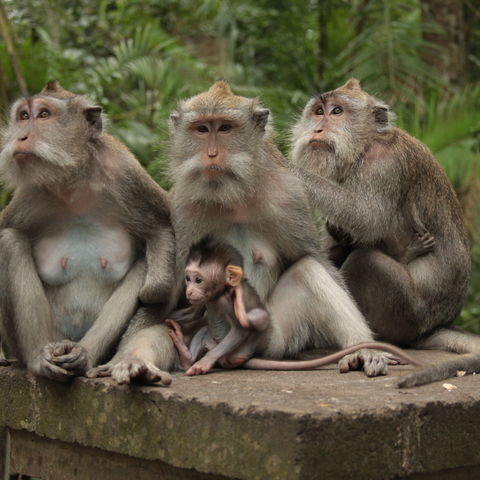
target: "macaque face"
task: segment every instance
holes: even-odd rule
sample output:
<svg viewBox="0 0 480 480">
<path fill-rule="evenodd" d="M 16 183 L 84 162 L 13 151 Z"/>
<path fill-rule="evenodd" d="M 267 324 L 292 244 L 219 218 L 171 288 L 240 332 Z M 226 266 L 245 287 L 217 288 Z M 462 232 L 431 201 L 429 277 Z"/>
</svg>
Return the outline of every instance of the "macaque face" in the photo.
<svg viewBox="0 0 480 480">
<path fill-rule="evenodd" d="M 345 166 L 355 162 L 358 155 L 362 150 L 362 137 L 358 135 L 358 119 L 353 107 L 352 100 L 342 94 L 328 93 L 312 99 L 305 108 L 301 118 L 292 131 L 293 144 L 292 155 L 293 160 L 296 165 L 332 179 L 338 177 Z"/>
<path fill-rule="evenodd" d="M 56 183 L 66 185 L 83 166 L 86 158 L 87 142 L 92 138 L 93 124 L 99 125 L 101 108 L 80 104 L 70 104 L 67 100 L 41 94 L 33 97 L 19 100 L 13 107 L 11 112 L 9 126 L 2 131 L 2 149 L 0 153 L 0 174 L 4 182 L 11 187 L 28 184 L 47 185 Z"/>
<path fill-rule="evenodd" d="M 227 160 L 228 150 L 231 142 L 231 138 L 238 134 L 239 124 L 234 120 L 230 118 L 214 117 L 204 117 L 192 122 L 189 127 L 191 133 L 195 138 L 199 148 L 201 160 L 201 175 L 207 180 L 219 180 L 229 172 Z"/>
<path fill-rule="evenodd" d="M 193 262 L 186 266 L 185 273 L 186 296 L 191 305 L 200 305 L 205 304 L 217 298 L 218 294 L 222 292 L 226 289 L 225 277 L 220 274 L 220 269 L 215 265 L 211 265 L 203 262 L 200 266 L 198 262 Z"/>
</svg>

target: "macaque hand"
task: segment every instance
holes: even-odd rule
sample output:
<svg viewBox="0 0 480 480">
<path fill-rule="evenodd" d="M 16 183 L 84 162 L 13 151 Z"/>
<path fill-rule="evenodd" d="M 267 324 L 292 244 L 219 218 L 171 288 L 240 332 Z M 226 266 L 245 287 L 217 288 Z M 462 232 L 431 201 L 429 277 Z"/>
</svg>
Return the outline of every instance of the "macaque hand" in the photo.
<svg viewBox="0 0 480 480">
<path fill-rule="evenodd" d="M 134 382 L 151 385 L 160 382 L 164 385 L 170 385 L 172 381 L 171 375 L 167 372 L 161 370 L 149 361 L 138 358 L 131 358 L 120 361 L 113 366 L 111 372 L 112 378 L 119 384 L 128 384 Z"/>
<path fill-rule="evenodd" d="M 389 358 L 382 352 L 370 349 L 362 349 L 354 353 L 347 355 L 340 360 L 338 364 L 340 373 L 344 373 L 349 371 L 363 369 L 365 373 L 368 377 L 372 377 L 380 375 L 386 375 L 388 371 Z"/>
<path fill-rule="evenodd" d="M 191 376 L 199 375 L 208 373 L 211 369 L 213 366 L 213 364 L 207 360 L 206 360 L 202 358 L 197 362 L 190 367 L 185 373 L 186 375 Z"/>
<path fill-rule="evenodd" d="M 47 345 L 51 355 L 49 361 L 54 364 L 76 375 L 83 375 L 90 367 L 90 363 L 87 350 L 80 344 L 68 340 L 64 340 L 60 342 L 53 342 Z"/>
<path fill-rule="evenodd" d="M 74 377 L 74 373 L 59 366 L 53 363 L 54 353 L 56 343 L 50 343 L 43 347 L 40 351 L 33 359 L 27 362 L 27 368 L 36 375 L 46 377 L 58 381 L 65 382 Z"/>
</svg>

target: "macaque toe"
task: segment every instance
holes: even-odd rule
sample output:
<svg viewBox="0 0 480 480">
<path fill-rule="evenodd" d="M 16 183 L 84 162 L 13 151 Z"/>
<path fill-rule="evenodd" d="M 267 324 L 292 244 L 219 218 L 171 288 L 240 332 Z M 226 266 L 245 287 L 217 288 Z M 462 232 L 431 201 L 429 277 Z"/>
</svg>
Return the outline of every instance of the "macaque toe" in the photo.
<svg viewBox="0 0 480 480">
<path fill-rule="evenodd" d="M 160 382 L 164 385 L 170 385 L 172 381 L 170 374 L 159 369 L 152 363 L 145 360 L 135 358 L 121 361 L 114 366 L 112 370 L 112 378 L 119 384 L 128 384 L 134 382 L 151 385 Z"/>
<path fill-rule="evenodd" d="M 200 375 L 208 373 L 210 371 L 211 367 L 200 363 L 201 362 L 197 362 L 188 369 L 185 373 L 186 375 L 191 376 Z"/>
<path fill-rule="evenodd" d="M 104 364 L 106 365 L 101 365 L 97 367 L 91 368 L 86 372 L 85 377 L 90 378 L 101 378 L 111 376 L 112 372 L 112 366 L 108 364 Z"/>
<path fill-rule="evenodd" d="M 372 377 L 380 375 L 386 375 L 388 371 L 388 357 L 382 352 L 367 349 L 363 349 L 354 353 L 347 355 L 340 360 L 338 364 L 340 373 L 345 373 L 349 371 L 363 369 L 365 373 L 368 377 Z"/>
</svg>

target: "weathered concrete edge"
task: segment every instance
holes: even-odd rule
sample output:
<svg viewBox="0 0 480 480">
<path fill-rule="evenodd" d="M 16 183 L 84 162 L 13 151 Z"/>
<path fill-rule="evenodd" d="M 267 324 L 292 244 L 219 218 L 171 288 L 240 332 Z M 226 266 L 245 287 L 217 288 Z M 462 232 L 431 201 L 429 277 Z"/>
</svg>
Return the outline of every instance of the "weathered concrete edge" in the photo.
<svg viewBox="0 0 480 480">
<path fill-rule="evenodd" d="M 225 404 L 204 405 L 194 399 L 185 399 L 170 392 L 166 396 L 160 388 L 155 392 L 78 379 L 70 384 L 59 384 L 34 377 L 20 370 L 9 368 L 0 370 L 0 426 L 30 431 L 42 436 L 151 460 L 161 460 L 172 465 L 204 472 L 245 479 L 315 478 L 321 473 L 322 478 L 380 478 L 384 479 L 416 472 L 432 472 L 455 467 L 480 464 L 480 451 L 473 447 L 480 441 L 480 402 L 472 401 L 445 405 L 434 402 L 421 406 L 406 403 L 402 407 L 355 415 L 320 416 L 316 415 L 294 415 L 276 411 L 236 410 Z"/>
</svg>

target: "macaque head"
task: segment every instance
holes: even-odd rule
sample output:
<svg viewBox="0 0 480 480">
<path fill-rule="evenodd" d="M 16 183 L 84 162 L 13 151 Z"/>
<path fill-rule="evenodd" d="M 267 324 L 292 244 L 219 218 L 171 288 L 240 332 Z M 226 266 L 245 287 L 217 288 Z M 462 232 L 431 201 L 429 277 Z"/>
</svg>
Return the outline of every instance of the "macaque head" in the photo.
<svg viewBox="0 0 480 480">
<path fill-rule="evenodd" d="M 258 183 L 257 174 L 262 168 L 263 155 L 261 153 L 265 138 L 268 134 L 269 110 L 261 107 L 257 100 L 234 95 L 226 82 L 218 81 L 207 91 L 180 103 L 170 118 L 171 162 L 170 167 L 172 176 L 175 180 L 176 188 L 182 189 L 191 200 L 200 202 L 209 201 L 222 204 L 240 202 L 256 188 Z"/>
<path fill-rule="evenodd" d="M 334 90 L 324 93 L 313 98 L 308 102 L 292 132 L 293 147 L 292 152 L 292 158 L 295 165 L 315 172 L 329 178 L 335 178 L 340 171 L 357 161 L 373 138 L 386 132 L 391 126 L 392 115 L 387 105 L 362 90 L 357 79 L 350 79 L 346 84 Z"/>
<path fill-rule="evenodd" d="M 0 154 L 0 176 L 7 185 L 13 188 L 24 185 L 32 185 L 52 187 L 56 185 L 67 185 L 86 172 L 91 145 L 102 132 L 102 108 L 93 105 L 83 96 L 76 95 L 63 89 L 57 82 L 53 81 L 48 83 L 40 93 L 28 98 L 23 98 L 14 103 L 11 109 L 9 124 L 2 132 L 2 148 Z"/>
<path fill-rule="evenodd" d="M 193 305 L 201 305 L 215 300 L 229 289 L 236 287 L 240 284 L 243 279 L 243 259 L 237 250 L 230 246 L 223 243 L 214 241 L 211 237 L 206 237 L 190 249 L 185 270 L 186 294 L 187 300 Z"/>
</svg>

